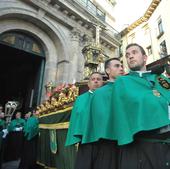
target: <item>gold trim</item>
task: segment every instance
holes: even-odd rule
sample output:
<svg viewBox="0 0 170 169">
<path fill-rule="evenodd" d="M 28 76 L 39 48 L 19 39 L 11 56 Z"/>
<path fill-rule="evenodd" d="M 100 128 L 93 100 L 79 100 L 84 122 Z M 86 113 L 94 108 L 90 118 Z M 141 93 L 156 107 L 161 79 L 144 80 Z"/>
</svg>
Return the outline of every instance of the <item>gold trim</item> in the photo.
<svg viewBox="0 0 170 169">
<path fill-rule="evenodd" d="M 148 8 L 142 17 L 141 17 L 131 24 L 126 28 L 124 28 L 126 29 L 122 31 L 122 34 L 126 33 L 124 34 L 127 34 L 128 33 L 138 26 L 144 22 L 148 21 L 158 6 L 161 1 L 162 0 L 152 0 L 152 1 Z"/>
<path fill-rule="evenodd" d="M 69 111 L 70 110 L 72 110 L 72 107 L 69 107 L 61 110 L 59 110 L 55 112 L 53 112 L 39 116 L 39 118 L 45 117 L 55 114 L 57 114 Z"/>
<path fill-rule="evenodd" d="M 68 129 L 69 125 L 69 122 L 62 122 L 64 123 L 50 124 L 39 124 L 39 128 L 44 129 Z"/>
<path fill-rule="evenodd" d="M 43 166 L 45 169 L 56 169 L 58 168 L 50 167 L 38 161 L 36 163 L 39 165 Z"/>
</svg>

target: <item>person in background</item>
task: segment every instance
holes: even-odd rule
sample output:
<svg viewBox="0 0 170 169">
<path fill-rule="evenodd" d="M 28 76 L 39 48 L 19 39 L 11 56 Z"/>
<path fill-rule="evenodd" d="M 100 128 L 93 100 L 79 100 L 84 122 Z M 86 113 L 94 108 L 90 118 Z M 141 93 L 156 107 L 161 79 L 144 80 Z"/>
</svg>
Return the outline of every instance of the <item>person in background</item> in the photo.
<svg viewBox="0 0 170 169">
<path fill-rule="evenodd" d="M 4 133 L 3 130 L 5 129 L 5 125 L 4 114 L 2 111 L 3 111 L 3 107 L 1 105 L 0 107 L 0 169 L 1 169 L 2 165 L 3 157 L 3 145 L 4 147 L 3 143 L 4 145 L 3 141 L 3 137 Z"/>
<path fill-rule="evenodd" d="M 31 112 L 27 112 L 29 113 L 26 113 L 24 117 L 25 121 L 26 121 L 30 118 L 32 113 Z"/>
<path fill-rule="evenodd" d="M 19 160 L 21 156 L 21 154 L 23 143 L 23 128 L 25 124 L 25 120 L 21 118 L 21 112 L 16 112 L 15 117 L 16 118 L 12 120 L 7 127 L 8 133 L 5 139 L 4 152 L 4 161 L 6 162 L 10 161 Z"/>
<path fill-rule="evenodd" d="M 0 105 L 0 131 L 2 131 L 5 127 L 5 122 L 4 117 L 3 106 Z"/>
<path fill-rule="evenodd" d="M 16 112 L 15 116 L 15 120 L 14 118 L 10 123 L 8 127 L 8 131 L 10 132 L 15 131 L 22 131 L 25 123 L 25 120 L 21 118 L 21 112 Z"/>
<path fill-rule="evenodd" d="M 4 113 L 2 112 L 0 112 L 0 131 L 2 131 L 5 127 L 5 123 L 6 125 L 4 118 Z"/>
<path fill-rule="evenodd" d="M 22 152 L 20 163 L 18 169 L 36 169 L 36 165 L 37 149 L 37 142 L 39 130 L 39 128 L 38 113 L 34 110 L 32 114 L 31 115 L 29 111 L 29 113 L 30 117 L 27 120 L 24 126 L 24 131 L 23 129 L 24 135 L 24 142 Z"/>
</svg>

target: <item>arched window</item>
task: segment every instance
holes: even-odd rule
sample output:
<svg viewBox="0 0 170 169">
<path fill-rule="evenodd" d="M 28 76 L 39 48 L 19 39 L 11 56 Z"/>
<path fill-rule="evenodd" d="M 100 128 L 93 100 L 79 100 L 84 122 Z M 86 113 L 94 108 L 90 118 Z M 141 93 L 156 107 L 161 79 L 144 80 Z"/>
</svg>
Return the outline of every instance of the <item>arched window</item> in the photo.
<svg viewBox="0 0 170 169">
<path fill-rule="evenodd" d="M 19 32 L 5 32 L 7 33 L 3 33 L 0 37 L 0 43 L 2 43 L 6 45 L 12 46 L 12 47 L 26 51 L 30 53 L 36 54 L 37 55 L 45 57 L 43 56 L 45 56 L 44 51 L 40 44 L 38 43 L 37 43 L 36 39 L 31 36 L 28 36 L 27 34 Z"/>
</svg>

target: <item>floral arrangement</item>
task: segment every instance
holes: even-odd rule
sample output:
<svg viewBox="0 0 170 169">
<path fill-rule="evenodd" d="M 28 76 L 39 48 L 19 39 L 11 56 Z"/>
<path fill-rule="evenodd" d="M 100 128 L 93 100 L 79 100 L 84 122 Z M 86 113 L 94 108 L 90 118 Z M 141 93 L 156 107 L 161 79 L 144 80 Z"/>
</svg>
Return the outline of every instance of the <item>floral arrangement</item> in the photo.
<svg viewBox="0 0 170 169">
<path fill-rule="evenodd" d="M 48 99 L 41 104 L 37 107 L 37 111 L 38 111 L 40 115 L 45 114 L 47 114 L 51 112 L 56 112 L 54 111 L 60 110 L 67 107 L 70 107 L 75 100 L 79 93 L 79 88 L 74 84 L 62 84 L 58 86 L 54 87 L 51 82 L 46 85 L 46 94 L 48 98 Z"/>
</svg>

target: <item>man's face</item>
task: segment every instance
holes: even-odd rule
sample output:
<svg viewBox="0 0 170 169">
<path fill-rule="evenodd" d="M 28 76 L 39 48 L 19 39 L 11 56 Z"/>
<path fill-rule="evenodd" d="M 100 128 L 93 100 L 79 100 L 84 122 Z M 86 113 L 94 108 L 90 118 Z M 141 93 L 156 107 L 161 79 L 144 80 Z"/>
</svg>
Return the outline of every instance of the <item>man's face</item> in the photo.
<svg viewBox="0 0 170 169">
<path fill-rule="evenodd" d="M 21 113 L 17 112 L 19 113 L 16 113 L 16 119 L 22 118 L 21 117 Z"/>
<path fill-rule="evenodd" d="M 0 113 L 0 119 L 4 118 L 4 113 Z"/>
<path fill-rule="evenodd" d="M 98 74 L 99 73 L 93 73 L 95 74 L 91 75 L 90 80 L 89 78 L 88 86 L 90 90 L 95 90 L 97 88 L 101 87 L 103 84 L 103 80 L 102 75 Z"/>
<path fill-rule="evenodd" d="M 112 80 L 116 78 L 116 77 L 124 74 L 123 66 L 121 62 L 117 60 L 111 60 L 109 63 L 108 68 L 106 68 L 106 71 L 109 76 L 109 79 Z"/>
<path fill-rule="evenodd" d="M 126 55 L 127 63 L 130 69 L 134 71 L 138 71 L 145 70 L 145 68 L 147 57 L 146 55 L 143 55 L 139 47 L 137 46 L 133 46 L 129 47 L 126 51 Z"/>
</svg>

